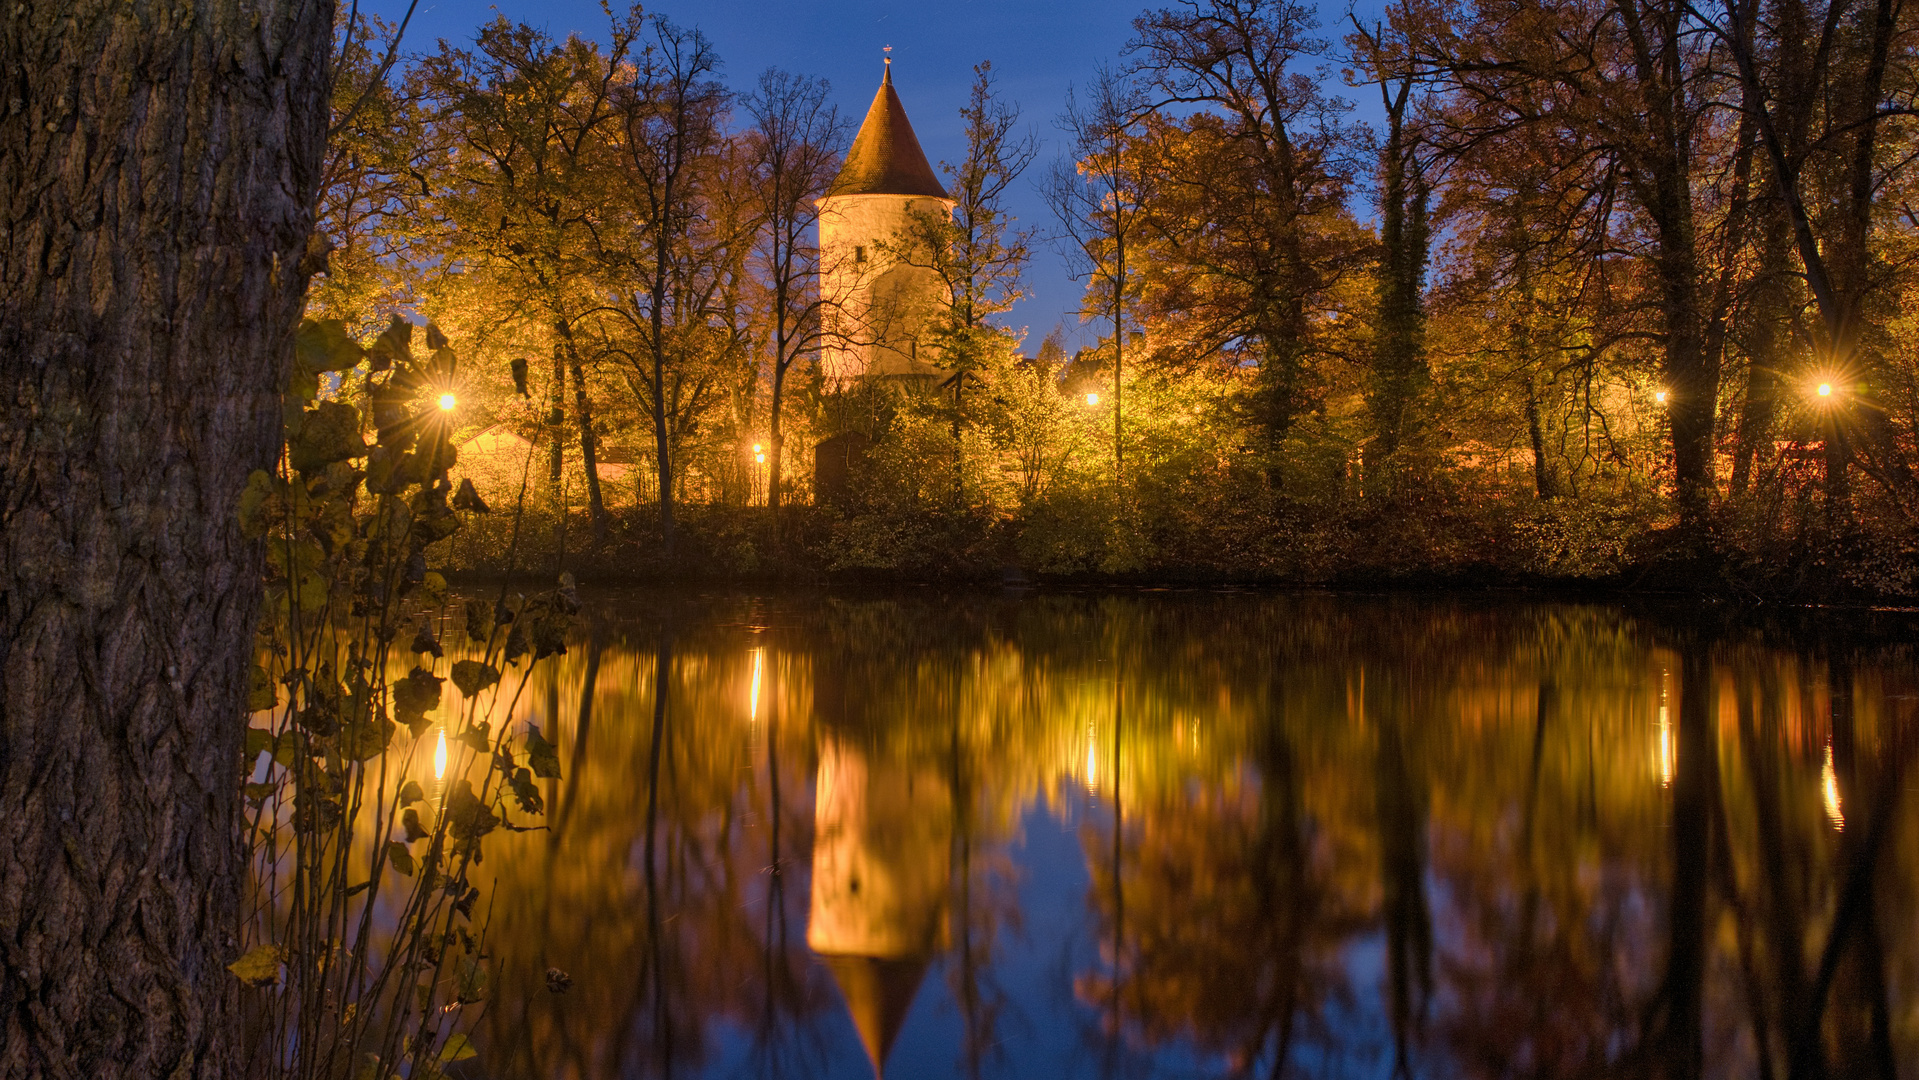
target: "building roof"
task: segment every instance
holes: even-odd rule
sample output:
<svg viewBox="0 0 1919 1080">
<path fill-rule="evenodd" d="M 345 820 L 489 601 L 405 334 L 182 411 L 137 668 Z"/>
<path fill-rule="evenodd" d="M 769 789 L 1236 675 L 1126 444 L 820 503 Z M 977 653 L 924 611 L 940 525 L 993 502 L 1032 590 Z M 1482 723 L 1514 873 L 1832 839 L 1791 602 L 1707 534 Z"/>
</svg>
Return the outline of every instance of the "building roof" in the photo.
<svg viewBox="0 0 1919 1080">
<path fill-rule="evenodd" d="M 948 197 L 927 161 L 892 83 L 889 61 L 880 86 L 843 165 L 827 195 L 831 196 L 878 194 L 920 196 L 944 199 Z"/>
<path fill-rule="evenodd" d="M 844 955 L 828 955 L 823 958 L 841 992 L 877 1080 L 883 1080 L 885 1061 L 900 1032 L 931 961 L 923 956 L 897 959 Z"/>
</svg>

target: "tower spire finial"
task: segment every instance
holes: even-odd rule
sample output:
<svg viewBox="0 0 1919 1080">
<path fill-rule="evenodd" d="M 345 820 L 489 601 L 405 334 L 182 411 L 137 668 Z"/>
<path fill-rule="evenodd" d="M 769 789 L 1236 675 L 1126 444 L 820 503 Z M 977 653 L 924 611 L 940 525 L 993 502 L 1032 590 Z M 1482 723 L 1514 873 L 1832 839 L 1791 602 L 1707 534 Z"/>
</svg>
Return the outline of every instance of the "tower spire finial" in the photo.
<svg viewBox="0 0 1919 1080">
<path fill-rule="evenodd" d="M 893 48 L 890 44 L 883 46 L 883 61 L 884 65 L 883 80 L 883 85 L 891 85 L 891 76 L 890 71 L 891 59 L 890 54 Z"/>
</svg>

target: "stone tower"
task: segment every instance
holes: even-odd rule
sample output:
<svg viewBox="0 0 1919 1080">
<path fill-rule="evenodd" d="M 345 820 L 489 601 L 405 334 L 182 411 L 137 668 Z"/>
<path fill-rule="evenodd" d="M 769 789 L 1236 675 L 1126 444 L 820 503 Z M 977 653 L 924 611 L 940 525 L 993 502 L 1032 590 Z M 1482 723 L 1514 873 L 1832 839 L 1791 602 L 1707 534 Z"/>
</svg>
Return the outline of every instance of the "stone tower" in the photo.
<svg viewBox="0 0 1919 1080">
<path fill-rule="evenodd" d="M 954 204 L 938 181 L 919 144 L 892 81 L 889 59 L 879 88 L 842 167 L 826 196 L 820 198 L 821 296 L 829 304 L 821 364 L 830 385 L 840 385 L 862 376 L 927 376 L 938 372 L 921 344 L 922 331 L 931 309 L 943 299 L 943 285 L 930 269 L 903 264 L 895 257 L 900 237 L 916 214 L 949 214 Z"/>
</svg>

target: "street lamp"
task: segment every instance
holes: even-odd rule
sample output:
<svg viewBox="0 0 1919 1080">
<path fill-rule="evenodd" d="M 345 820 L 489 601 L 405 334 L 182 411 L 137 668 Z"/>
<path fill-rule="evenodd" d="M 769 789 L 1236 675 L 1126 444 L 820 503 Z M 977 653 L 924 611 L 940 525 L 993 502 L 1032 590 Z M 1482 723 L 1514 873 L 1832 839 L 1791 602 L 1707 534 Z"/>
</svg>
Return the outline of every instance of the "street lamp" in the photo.
<svg viewBox="0 0 1919 1080">
<path fill-rule="evenodd" d="M 440 395 L 438 399 L 438 406 L 440 410 L 449 412 L 455 409 L 457 405 L 457 399 L 455 394 L 451 392 L 447 392 Z"/>
<path fill-rule="evenodd" d="M 1663 405 L 1668 401 L 1668 392 L 1664 390 L 1657 390 L 1654 395 L 1656 403 Z"/>
<path fill-rule="evenodd" d="M 1829 382 L 1822 382 L 1817 385 L 1816 392 L 1817 396 L 1824 398 L 1829 398 L 1833 396 L 1834 390 L 1833 385 Z"/>
<path fill-rule="evenodd" d="M 1086 404 L 1090 407 L 1096 407 L 1100 401 L 1100 395 L 1096 392 L 1088 392 L 1085 396 Z"/>
</svg>

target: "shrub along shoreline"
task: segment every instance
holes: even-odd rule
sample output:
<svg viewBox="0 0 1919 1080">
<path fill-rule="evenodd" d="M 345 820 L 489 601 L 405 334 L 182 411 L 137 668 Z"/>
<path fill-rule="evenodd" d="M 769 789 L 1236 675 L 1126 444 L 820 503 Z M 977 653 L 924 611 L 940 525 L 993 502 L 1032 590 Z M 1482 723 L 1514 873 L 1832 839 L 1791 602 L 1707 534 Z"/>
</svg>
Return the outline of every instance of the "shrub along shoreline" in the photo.
<svg viewBox="0 0 1919 1080">
<path fill-rule="evenodd" d="M 1243 588 L 1420 591 L 1518 591 L 1598 600 L 1665 595 L 1708 597 L 1745 604 L 1880 606 L 1919 602 L 1914 553 L 1861 543 L 1779 557 L 1776 552 L 1756 552 L 1726 533 L 1688 544 L 1673 530 L 1636 530 L 1630 535 L 1567 537 L 1564 525 L 1540 520 L 1486 524 L 1450 537 L 1348 516 L 1232 536 L 1220 529 L 1179 547 L 1148 534 L 1130 559 L 1058 559 L 1032 541 L 1030 523 L 931 512 L 905 525 L 818 506 L 786 506 L 777 533 L 763 507 L 683 506 L 669 557 L 655 517 L 645 506 L 610 511 L 604 536 L 596 537 L 586 512 L 569 514 L 563 531 L 555 514 L 528 511 L 514 546 L 509 523 L 497 520 L 467 531 L 436 554 L 435 563 L 454 583 L 519 579 L 546 582 L 566 570 L 588 585 L 938 585 L 1091 588 Z"/>
</svg>

